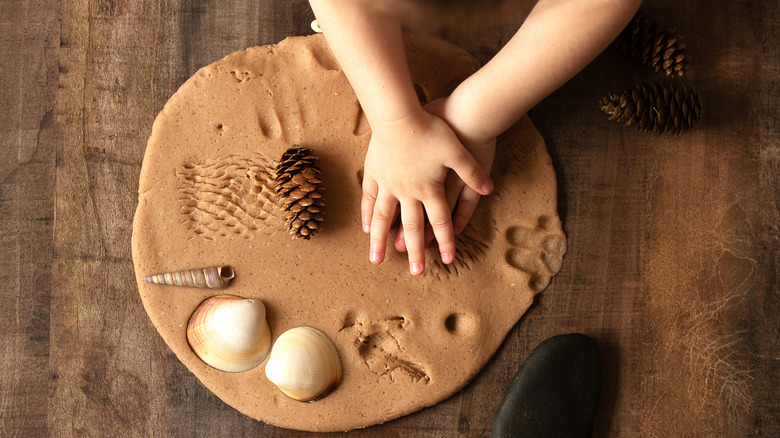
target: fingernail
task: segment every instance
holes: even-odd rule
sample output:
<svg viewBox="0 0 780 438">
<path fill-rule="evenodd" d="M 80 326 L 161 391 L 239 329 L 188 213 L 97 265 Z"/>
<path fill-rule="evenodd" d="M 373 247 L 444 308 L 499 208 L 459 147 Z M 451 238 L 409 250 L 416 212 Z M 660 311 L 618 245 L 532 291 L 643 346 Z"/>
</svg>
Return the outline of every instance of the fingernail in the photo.
<svg viewBox="0 0 780 438">
<path fill-rule="evenodd" d="M 440 256 L 442 257 L 442 261 L 443 263 L 448 264 L 452 263 L 454 260 L 454 256 L 450 253 L 444 253 Z"/>
<path fill-rule="evenodd" d="M 412 275 L 418 275 L 422 273 L 423 272 L 423 268 L 421 264 L 417 263 L 411 263 L 410 266 L 410 271 Z"/>
<path fill-rule="evenodd" d="M 372 263 L 377 263 L 381 261 L 381 259 L 382 255 L 380 251 L 372 250 L 370 253 L 369 258 Z"/>
<path fill-rule="evenodd" d="M 483 194 L 487 194 L 491 192 L 493 189 L 493 185 L 492 181 L 489 181 L 482 186 L 482 190 Z"/>
<path fill-rule="evenodd" d="M 364 222 L 362 226 L 363 232 L 367 234 L 370 233 L 370 224 L 366 222 Z"/>
</svg>

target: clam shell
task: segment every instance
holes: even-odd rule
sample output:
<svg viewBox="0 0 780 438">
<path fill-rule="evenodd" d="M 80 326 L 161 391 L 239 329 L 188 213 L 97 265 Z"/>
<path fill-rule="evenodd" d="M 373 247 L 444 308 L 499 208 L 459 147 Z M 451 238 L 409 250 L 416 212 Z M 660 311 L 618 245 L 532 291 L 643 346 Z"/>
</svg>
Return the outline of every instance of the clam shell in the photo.
<svg viewBox="0 0 780 438">
<path fill-rule="evenodd" d="M 312 327 L 304 326 L 291 329 L 280 335 L 274 344 L 268 361 L 265 368 L 266 377 L 289 397 L 301 401 L 313 401 L 324 396 L 340 382 L 342 377 L 342 366 L 337 349 L 331 340 L 322 332 Z"/>
<path fill-rule="evenodd" d="M 191 315 L 187 328 L 187 339 L 190 346 L 197 356 L 207 364 L 217 369 L 228 372 L 241 372 L 246 371 L 260 364 L 268 354 L 271 346 L 271 334 L 266 318 L 265 305 L 259 300 L 227 295 L 219 295 L 205 299 Z"/>
<path fill-rule="evenodd" d="M 161 273 L 143 277 L 144 281 L 150 283 L 200 288 L 221 289 L 226 288 L 230 282 L 235 276 L 235 272 L 231 266 L 222 266 L 218 267 L 209 267 L 166 273 Z"/>
</svg>

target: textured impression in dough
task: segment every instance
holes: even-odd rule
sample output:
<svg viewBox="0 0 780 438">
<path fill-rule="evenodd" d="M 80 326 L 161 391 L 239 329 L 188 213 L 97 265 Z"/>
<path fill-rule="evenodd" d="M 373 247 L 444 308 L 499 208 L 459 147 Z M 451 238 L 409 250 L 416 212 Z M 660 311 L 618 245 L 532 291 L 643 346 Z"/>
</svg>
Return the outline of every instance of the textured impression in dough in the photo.
<svg viewBox="0 0 780 438">
<path fill-rule="evenodd" d="M 403 350 L 403 342 L 399 334 L 405 330 L 409 322 L 406 317 L 398 316 L 392 317 L 378 323 L 373 323 L 361 312 L 349 312 L 344 319 L 344 325 L 340 331 L 348 330 L 354 341 L 354 346 L 357 352 L 371 372 L 381 377 L 386 377 L 393 381 L 397 378 L 398 374 L 406 375 L 416 382 L 429 383 L 430 378 L 422 365 L 418 364 L 406 356 Z"/>
<path fill-rule="evenodd" d="M 180 212 L 185 218 L 184 225 L 195 235 L 210 240 L 233 233 L 249 239 L 254 231 L 261 231 L 267 235 L 274 233 L 281 224 L 281 213 L 273 186 L 273 168 L 265 158 L 258 154 L 250 158 L 231 156 L 207 160 L 203 163 L 187 164 L 177 173 Z"/>
<path fill-rule="evenodd" d="M 535 292 L 541 292 L 549 283 L 551 278 L 559 272 L 562 266 L 562 259 L 567 249 L 564 235 L 550 233 L 549 228 L 550 218 L 546 216 L 540 216 L 536 227 L 516 226 L 509 228 L 505 234 L 510 247 L 506 254 L 506 261 L 513 267 L 526 273 L 530 276 L 529 285 Z"/>
<path fill-rule="evenodd" d="M 478 264 L 483 260 L 488 249 L 488 244 L 481 239 L 472 235 L 471 228 L 467 228 L 464 232 L 456 237 L 456 252 L 454 261 L 450 264 L 445 264 L 438 258 L 433 258 L 430 264 L 431 266 L 425 271 L 427 275 L 431 275 L 440 280 L 453 276 L 457 276 L 465 273 L 471 270 L 473 266 Z"/>
</svg>

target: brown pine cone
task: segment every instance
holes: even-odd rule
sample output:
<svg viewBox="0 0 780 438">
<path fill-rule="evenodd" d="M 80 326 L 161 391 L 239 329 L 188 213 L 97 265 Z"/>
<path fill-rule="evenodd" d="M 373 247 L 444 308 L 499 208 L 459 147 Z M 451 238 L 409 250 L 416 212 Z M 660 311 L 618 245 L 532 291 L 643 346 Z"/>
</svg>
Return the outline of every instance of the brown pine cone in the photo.
<svg viewBox="0 0 780 438">
<path fill-rule="evenodd" d="M 614 45 L 627 54 L 639 60 L 644 64 L 653 68 L 656 72 L 661 71 L 667 76 L 682 76 L 687 69 L 688 59 L 686 45 L 677 35 L 654 20 L 638 12 L 633 19 L 616 39 Z"/>
<path fill-rule="evenodd" d="M 302 148 L 296 145 L 284 153 L 276 169 L 276 177 L 275 188 L 282 201 L 282 208 L 285 212 L 285 218 L 288 231 L 296 238 L 301 238 L 308 240 L 319 232 L 324 218 L 322 210 L 325 204 L 322 195 L 324 190 L 321 186 L 322 181 L 319 177 L 318 158 L 314 156 L 310 149 Z"/>
<path fill-rule="evenodd" d="M 659 133 L 670 132 L 676 134 L 690 129 L 699 121 L 701 114 L 701 106 L 698 93 L 685 87 L 672 84 L 661 85 L 655 84 L 637 86 L 633 89 L 620 91 L 601 98 L 599 102 L 602 111 L 609 116 L 609 119 L 625 126 L 634 126 L 638 131 Z"/>
</svg>

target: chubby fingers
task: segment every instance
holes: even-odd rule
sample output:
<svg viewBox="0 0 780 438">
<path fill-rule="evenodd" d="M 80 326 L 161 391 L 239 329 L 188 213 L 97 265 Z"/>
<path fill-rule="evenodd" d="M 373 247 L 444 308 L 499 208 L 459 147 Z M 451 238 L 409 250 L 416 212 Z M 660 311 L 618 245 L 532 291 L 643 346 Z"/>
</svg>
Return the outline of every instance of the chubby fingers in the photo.
<svg viewBox="0 0 780 438">
<path fill-rule="evenodd" d="M 425 249 L 424 234 L 425 222 L 422 205 L 418 200 L 401 201 L 401 221 L 403 225 L 406 248 L 408 253 L 409 267 L 412 275 L 419 275 L 423 273 L 425 264 Z"/>
<path fill-rule="evenodd" d="M 494 187 L 493 183 L 488 174 L 476 160 L 475 158 L 464 149 L 461 153 L 455 154 L 447 159 L 444 164 L 455 172 L 462 181 L 469 187 L 476 192 L 482 195 L 487 195 L 491 193 Z"/>
<path fill-rule="evenodd" d="M 453 215 L 453 224 L 454 232 L 456 235 L 461 233 L 467 226 L 475 210 L 480 199 L 481 195 L 469 187 L 464 187 L 461 193 Z"/>
<path fill-rule="evenodd" d="M 451 216 L 451 210 L 442 193 L 442 197 L 429 200 L 424 204 L 428 219 L 438 244 L 442 262 L 446 264 L 452 263 L 455 256 L 455 241 Z"/>
<path fill-rule="evenodd" d="M 379 189 L 376 182 L 367 178 L 365 178 L 362 183 L 363 193 L 361 200 L 361 223 L 363 232 L 367 234 L 370 232 L 374 208 L 376 202 Z"/>
<path fill-rule="evenodd" d="M 442 262 L 448 264 L 454 261 L 456 249 L 453 225 L 450 215 L 449 204 L 442 201 L 429 201 L 424 204 L 428 222 L 423 224 L 424 228 L 422 232 L 418 232 L 414 224 L 414 236 L 406 237 L 413 231 L 407 226 L 408 222 L 404 221 L 399 228 L 394 244 L 395 248 L 400 252 L 409 251 L 410 264 L 414 260 L 421 260 L 424 264 L 424 254 L 418 257 L 416 253 L 422 237 L 422 251 L 435 239 L 437 240 Z M 409 246 L 414 245 L 414 249 Z"/>
<path fill-rule="evenodd" d="M 398 252 L 405 252 L 407 251 L 403 226 L 404 225 L 400 224 L 397 231 L 394 246 Z M 429 223 L 426 223 L 424 231 L 424 246 L 427 248 L 434 239 L 434 234 L 432 229 Z"/>
<path fill-rule="evenodd" d="M 398 200 L 391 195 L 383 193 L 380 191 L 373 206 L 370 225 L 370 239 L 369 260 L 375 264 L 379 264 L 384 260 L 388 235 L 391 227 L 395 219 L 396 210 L 398 205 Z"/>
<path fill-rule="evenodd" d="M 451 263 L 454 259 L 455 247 L 455 243 L 450 250 L 449 239 L 450 234 L 441 225 L 437 227 L 439 232 L 436 236 L 430 221 L 432 217 L 437 218 L 433 220 L 442 225 L 445 221 L 441 204 L 437 202 L 437 198 L 434 203 L 428 202 L 424 203 L 428 221 L 426 224 L 424 236 L 424 246 L 427 248 L 435 237 L 438 242 L 441 256 L 444 263 Z M 445 192 L 446 198 L 447 220 L 452 224 L 453 234 L 458 234 L 459 231 L 454 222 L 450 219 L 451 215 L 459 201 L 459 197 L 465 185 L 454 172 L 450 172 L 447 177 L 445 183 Z M 400 252 L 406 252 L 405 233 L 403 225 L 398 228 L 394 244 L 395 248 Z M 465 223 L 460 229 L 465 228 Z M 454 236 L 452 240 L 454 242 Z"/>
</svg>

